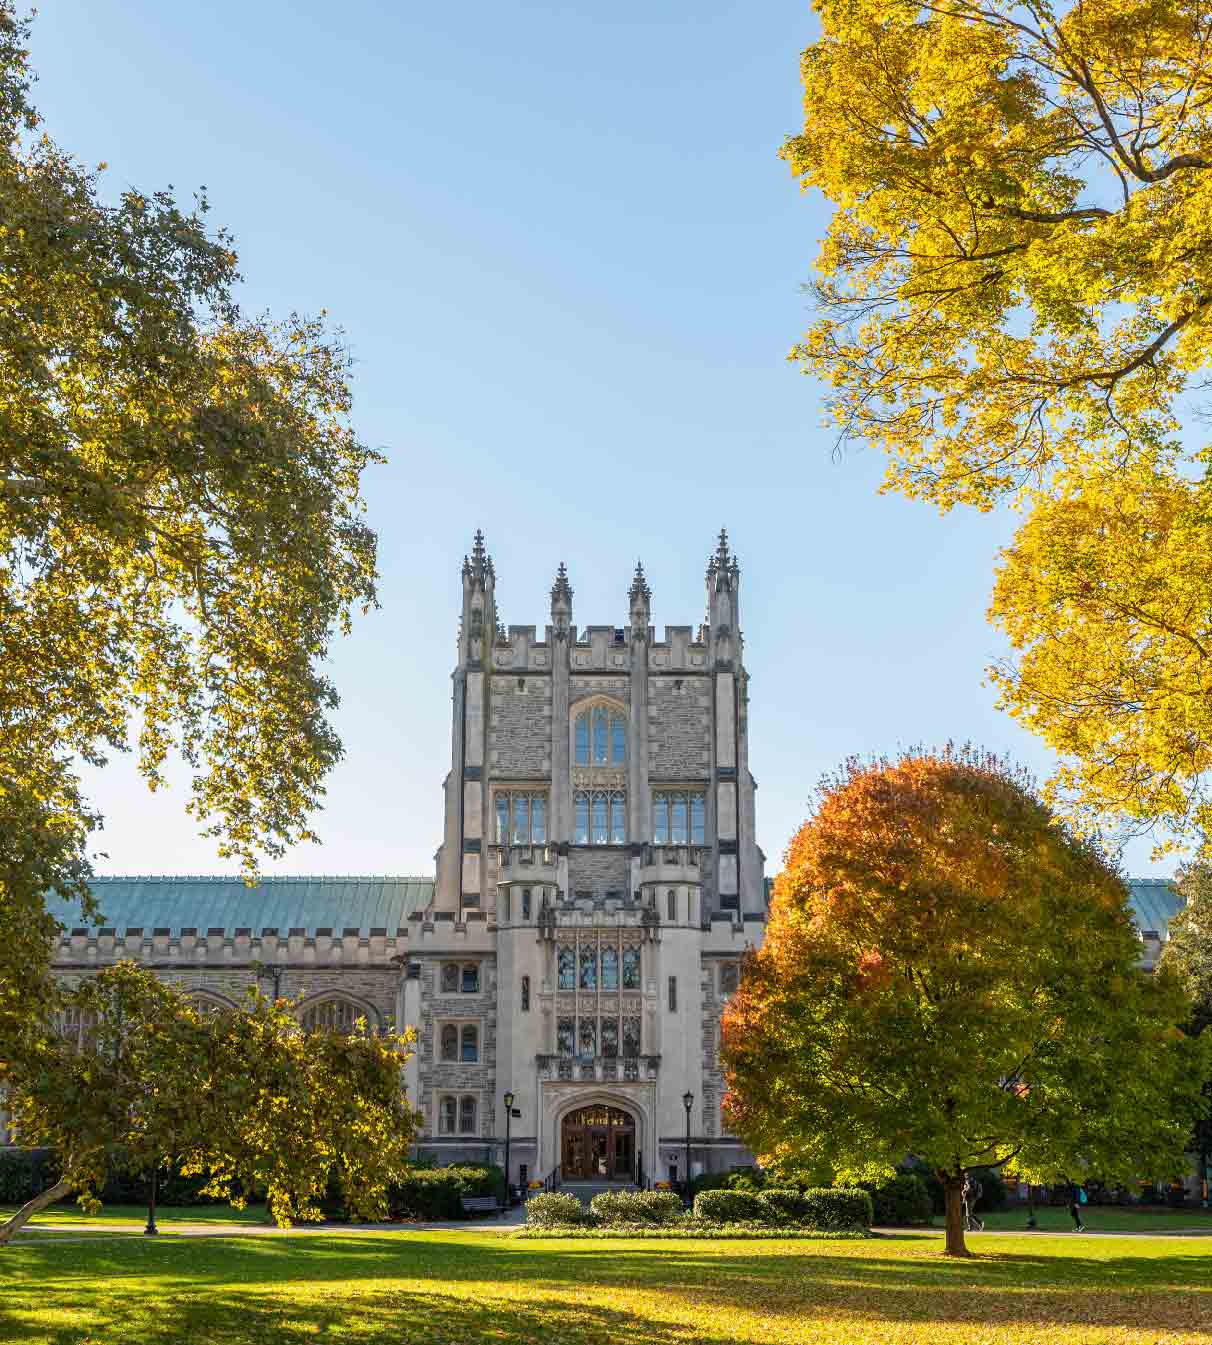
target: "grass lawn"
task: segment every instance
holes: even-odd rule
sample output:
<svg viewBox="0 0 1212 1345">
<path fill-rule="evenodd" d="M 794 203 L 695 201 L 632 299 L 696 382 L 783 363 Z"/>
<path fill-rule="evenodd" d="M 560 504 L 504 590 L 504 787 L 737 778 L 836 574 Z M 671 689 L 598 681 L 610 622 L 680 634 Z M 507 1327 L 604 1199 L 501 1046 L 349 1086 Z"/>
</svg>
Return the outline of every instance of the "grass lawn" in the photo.
<svg viewBox="0 0 1212 1345">
<path fill-rule="evenodd" d="M 1130 1207 L 1102 1206 L 1084 1206 L 1081 1211 L 1084 1224 L 1089 1231 L 1161 1233 L 1178 1229 L 1203 1229 L 1212 1235 L 1212 1212 L 1199 1209 L 1135 1212 Z M 1025 1207 L 1012 1210 L 981 1214 L 987 1230 L 1025 1230 L 1027 1217 Z M 1037 1207 L 1036 1218 L 1041 1230 L 1072 1233 L 1072 1219 L 1065 1207 Z M 941 1215 L 935 1221 L 941 1225 Z"/>
<path fill-rule="evenodd" d="M 845 1242 L 792 1242 L 524 1241 L 493 1233 L 461 1232 L 321 1234 L 298 1238 L 27 1240 L 0 1252 L 0 1339 L 7 1345 L 97 1345 L 190 1341 L 218 1345 L 313 1345 L 316 1341 L 370 1345 L 532 1345 L 729 1345 L 736 1341 L 806 1345 L 975 1345 L 1137 1342 L 1159 1345 L 1212 1341 L 1212 1240 L 981 1237 L 979 1259 L 946 1262 L 937 1233 Z"/>
<path fill-rule="evenodd" d="M 51 1206 L 34 1217 L 26 1227 L 70 1228 L 81 1223 L 110 1222 L 117 1228 L 136 1227 L 143 1229 L 147 1219 L 147 1206 L 103 1206 L 98 1216 L 86 1215 L 75 1202 Z M 157 1226 L 177 1224 L 247 1223 L 266 1223 L 265 1206 L 253 1206 L 239 1212 L 226 1204 L 188 1207 L 159 1206 L 156 1212 Z M 15 1207 L 0 1207 L 0 1222 L 16 1211 Z"/>
</svg>

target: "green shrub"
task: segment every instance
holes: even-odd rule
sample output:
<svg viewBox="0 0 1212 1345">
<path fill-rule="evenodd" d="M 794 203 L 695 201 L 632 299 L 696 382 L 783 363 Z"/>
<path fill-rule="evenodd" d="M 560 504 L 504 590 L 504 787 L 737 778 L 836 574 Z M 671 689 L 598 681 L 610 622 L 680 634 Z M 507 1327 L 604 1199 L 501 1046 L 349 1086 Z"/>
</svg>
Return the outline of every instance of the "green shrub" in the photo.
<svg viewBox="0 0 1212 1345">
<path fill-rule="evenodd" d="M 785 1224 L 792 1225 L 800 1225 L 804 1223 L 807 1214 L 808 1204 L 806 1194 L 795 1188 L 768 1187 L 756 1193 L 756 1198 L 761 1214 L 761 1222 L 776 1226 Z"/>
<path fill-rule="evenodd" d="M 449 1221 L 463 1218 L 462 1197 L 492 1196 L 502 1203 L 505 1198 L 505 1183 L 503 1170 L 497 1165 L 464 1164 L 442 1168 L 420 1167 L 412 1169 L 405 1180 L 393 1186 L 388 1193 L 389 1212 L 392 1218 L 425 1221 Z"/>
<path fill-rule="evenodd" d="M 0 1148 L 0 1203 L 18 1205 L 23 1204 L 40 1193 L 53 1183 L 55 1177 L 51 1152 L 44 1149 L 27 1149 L 5 1146 Z"/>
<path fill-rule="evenodd" d="M 893 1178 L 879 1185 L 863 1184 L 872 1198 L 874 1222 L 881 1225 L 907 1226 L 929 1224 L 933 1211 L 933 1204 L 927 1184 L 917 1171 L 897 1172 Z"/>
<path fill-rule="evenodd" d="M 803 1226 L 825 1231 L 869 1228 L 873 1218 L 872 1200 L 867 1191 L 859 1189 L 835 1188 L 821 1188 L 802 1192 L 803 1208 Z"/>
<path fill-rule="evenodd" d="M 667 1225 L 683 1217 L 684 1212 L 681 1198 L 674 1192 L 651 1191 L 602 1192 L 594 1196 L 590 1203 L 590 1211 L 595 1221 L 604 1226 L 614 1227 L 626 1225 L 650 1226 Z"/>
<path fill-rule="evenodd" d="M 574 1196 L 559 1192 L 547 1192 L 532 1196 L 526 1203 L 525 1209 L 527 1225 L 542 1228 L 549 1228 L 573 1226 L 585 1223 L 585 1211 L 579 1200 Z"/>
<path fill-rule="evenodd" d="M 770 1227 L 787 1226 L 829 1231 L 870 1227 L 872 1220 L 872 1203 L 867 1191 L 829 1188 L 800 1191 L 789 1188 L 767 1188 L 757 1193 L 738 1191 L 709 1191 L 701 1193 L 695 1200 L 694 1217 L 705 1224 L 751 1224 Z"/>
<path fill-rule="evenodd" d="M 693 1209 L 694 1217 L 704 1223 L 721 1224 L 765 1222 L 767 1217 L 757 1195 L 749 1192 L 730 1190 L 706 1190 L 695 1197 Z"/>
<path fill-rule="evenodd" d="M 763 1170 L 755 1166 L 733 1168 L 727 1172 L 702 1173 L 691 1180 L 691 1194 L 693 1198 L 703 1191 L 712 1190 L 741 1190 L 753 1192 L 762 1189 L 767 1183 L 768 1179 Z"/>
</svg>

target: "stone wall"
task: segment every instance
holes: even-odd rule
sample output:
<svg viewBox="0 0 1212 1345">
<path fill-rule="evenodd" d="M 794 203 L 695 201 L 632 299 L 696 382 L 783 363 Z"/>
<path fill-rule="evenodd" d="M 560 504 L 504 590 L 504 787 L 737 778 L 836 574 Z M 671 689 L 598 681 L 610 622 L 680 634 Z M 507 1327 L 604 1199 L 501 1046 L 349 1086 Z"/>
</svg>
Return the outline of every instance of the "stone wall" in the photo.
<svg viewBox="0 0 1212 1345">
<path fill-rule="evenodd" d="M 547 777 L 551 770 L 551 717 L 552 685 L 549 677 L 520 677 L 495 675 L 492 680 L 488 733 L 489 765 L 495 774 L 509 776 Z"/>
<path fill-rule="evenodd" d="M 421 1084 L 418 1106 L 422 1113 L 422 1135 L 436 1140 L 471 1139 L 466 1135 L 454 1137 L 438 1136 L 437 1098 L 443 1094 L 474 1094 L 477 1099 L 477 1137 L 491 1137 L 494 1133 L 494 1105 L 497 1044 L 496 959 L 459 952 L 446 956 L 427 956 L 420 962 L 421 1008 L 417 1045 Z M 479 1059 L 476 1063 L 444 1062 L 439 1059 L 439 1037 L 441 1026 L 448 1022 L 459 1024 L 474 1023 L 479 1030 Z M 473 960 L 480 965 L 480 989 L 478 993 L 441 993 L 440 968 L 447 961 L 459 964 Z"/>
<path fill-rule="evenodd" d="M 649 774 L 655 780 L 704 780 L 710 772 L 710 683 L 706 677 L 688 677 L 679 679 L 664 677 L 651 679 L 648 704 Z"/>
<path fill-rule="evenodd" d="M 592 892 L 595 898 L 604 898 L 609 891 L 629 896 L 629 863 L 626 851 L 623 847 L 584 847 L 570 849 L 568 858 L 569 886 L 568 897 L 574 897 L 582 891 Z"/>
</svg>

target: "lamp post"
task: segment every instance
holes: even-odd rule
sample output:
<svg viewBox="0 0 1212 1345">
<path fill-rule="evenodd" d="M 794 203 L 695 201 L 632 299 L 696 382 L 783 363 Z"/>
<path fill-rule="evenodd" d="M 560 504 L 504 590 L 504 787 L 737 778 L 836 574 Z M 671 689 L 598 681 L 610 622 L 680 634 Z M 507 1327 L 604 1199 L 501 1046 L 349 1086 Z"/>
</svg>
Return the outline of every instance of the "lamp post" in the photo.
<svg viewBox="0 0 1212 1345">
<path fill-rule="evenodd" d="M 273 993 L 275 1002 L 281 998 L 281 980 L 284 970 L 281 966 L 271 965 L 259 960 L 251 963 L 257 982 L 267 977 L 273 981 Z"/>
<path fill-rule="evenodd" d="M 511 1123 L 512 1113 L 515 1096 L 512 1091 L 506 1091 L 503 1098 L 506 1111 L 505 1164 L 506 1188 L 506 1204 L 508 1208 L 512 1206 L 511 1191 L 510 1162 L 511 1134 Z"/>
<path fill-rule="evenodd" d="M 683 1096 L 683 1102 L 685 1110 L 686 1122 L 685 1155 L 685 1180 L 686 1202 L 688 1208 L 691 1204 L 690 1131 L 691 1115 L 694 1099 L 694 1094 L 688 1090 Z"/>
<path fill-rule="evenodd" d="M 148 1208 L 148 1218 L 144 1231 L 144 1235 L 158 1235 L 158 1229 L 155 1221 L 157 1188 L 157 1167 L 153 1166 L 151 1172 L 150 1190 Z"/>
</svg>

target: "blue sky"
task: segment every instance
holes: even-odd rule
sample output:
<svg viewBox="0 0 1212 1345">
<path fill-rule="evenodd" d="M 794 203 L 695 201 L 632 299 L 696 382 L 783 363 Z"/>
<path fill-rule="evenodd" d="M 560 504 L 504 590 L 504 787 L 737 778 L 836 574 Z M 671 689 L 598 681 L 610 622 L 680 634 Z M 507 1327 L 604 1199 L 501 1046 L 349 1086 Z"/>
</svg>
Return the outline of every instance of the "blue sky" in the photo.
<svg viewBox="0 0 1212 1345">
<path fill-rule="evenodd" d="M 951 514 L 877 495 L 881 459 L 861 448 L 836 458 L 816 387 L 784 359 L 808 318 L 803 292 L 827 216 L 823 200 L 800 193 L 776 153 L 799 119 L 798 54 L 813 30 L 807 0 L 748 3 L 389 3 L 372 0 L 165 4 L 141 0 L 53 0 L 35 22 L 36 97 L 52 136 L 87 162 L 108 162 L 108 189 L 207 186 L 214 220 L 236 234 L 248 310 L 327 312 L 344 328 L 355 359 L 355 422 L 361 436 L 390 456 L 364 483 L 380 542 L 382 607 L 336 649 L 332 670 L 344 700 L 337 720 L 347 751 L 317 825 L 324 840 L 265 867 L 270 872 L 430 872 L 440 830 L 461 558 L 479 524 L 495 558 L 503 620 L 543 626 L 556 563 L 568 561 L 578 625 L 623 622 L 634 559 L 644 558 L 658 627 L 702 620 L 705 562 L 723 523 L 743 563 L 742 614 L 751 679 L 751 765 L 758 780 L 758 832 L 772 873 L 822 774 L 846 756 L 920 742 L 972 739 L 1047 772 L 1048 753 L 995 708 L 983 669 L 1004 652 L 984 617 L 995 553 L 1013 528 L 1010 518 Z M 210 872 L 223 867 L 184 815 L 181 786 L 153 798 L 124 759 L 89 779 L 106 821 L 100 872 Z M 1153 872 L 1144 841 L 1128 852 L 1132 872 Z"/>
</svg>

